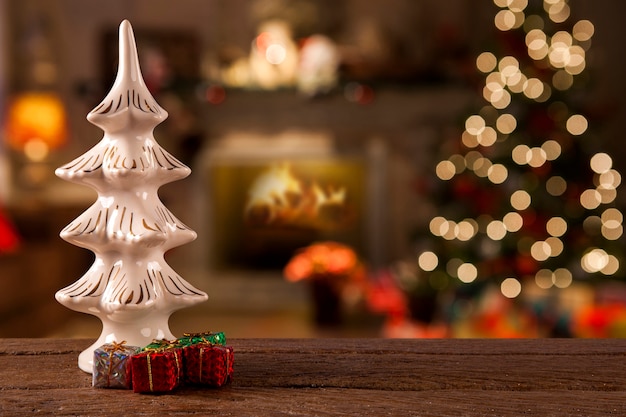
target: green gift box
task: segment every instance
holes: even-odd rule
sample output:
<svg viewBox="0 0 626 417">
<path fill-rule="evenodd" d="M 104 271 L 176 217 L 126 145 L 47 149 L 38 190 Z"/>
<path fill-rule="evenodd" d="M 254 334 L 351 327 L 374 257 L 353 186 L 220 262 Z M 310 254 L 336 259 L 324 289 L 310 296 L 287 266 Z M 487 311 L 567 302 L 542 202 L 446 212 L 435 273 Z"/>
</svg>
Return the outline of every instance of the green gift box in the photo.
<svg viewBox="0 0 626 417">
<path fill-rule="evenodd" d="M 182 347 L 194 345 L 201 343 L 209 343 L 207 344 L 226 346 L 226 338 L 224 332 L 204 332 L 202 333 L 184 333 L 183 337 L 176 339 L 175 343 Z"/>
</svg>

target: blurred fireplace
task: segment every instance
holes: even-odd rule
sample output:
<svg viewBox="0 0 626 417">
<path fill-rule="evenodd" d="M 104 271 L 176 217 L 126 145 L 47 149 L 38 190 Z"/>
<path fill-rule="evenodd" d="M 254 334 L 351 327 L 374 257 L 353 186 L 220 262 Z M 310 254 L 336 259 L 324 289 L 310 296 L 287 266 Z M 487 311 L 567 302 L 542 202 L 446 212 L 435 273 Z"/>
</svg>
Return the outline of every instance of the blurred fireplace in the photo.
<svg viewBox="0 0 626 417">
<path fill-rule="evenodd" d="M 307 132 L 286 132 L 280 135 L 265 136 L 256 134 L 228 135 L 212 147 L 204 159 L 209 201 L 206 213 L 207 257 L 210 269 L 216 271 L 280 271 L 296 250 L 317 241 L 332 240 L 348 244 L 367 260 L 375 256 L 376 248 L 372 244 L 376 228 L 372 223 L 378 199 L 373 199 L 371 154 L 340 156 L 333 150 L 332 139 L 326 135 Z"/>
</svg>

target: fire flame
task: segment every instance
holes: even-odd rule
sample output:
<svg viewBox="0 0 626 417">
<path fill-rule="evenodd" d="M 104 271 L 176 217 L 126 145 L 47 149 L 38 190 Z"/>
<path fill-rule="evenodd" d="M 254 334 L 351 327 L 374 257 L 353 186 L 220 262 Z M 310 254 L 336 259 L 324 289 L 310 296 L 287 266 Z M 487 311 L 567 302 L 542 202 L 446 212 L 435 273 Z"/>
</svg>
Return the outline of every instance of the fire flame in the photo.
<svg viewBox="0 0 626 417">
<path fill-rule="evenodd" d="M 273 225 L 289 225 L 315 227 L 321 227 L 334 225 L 342 220 L 346 204 L 346 191 L 345 187 L 328 186 L 324 188 L 314 181 L 306 181 L 294 175 L 290 163 L 273 164 L 255 179 L 248 192 L 248 199 L 245 211 L 246 220 L 254 224 Z"/>
</svg>

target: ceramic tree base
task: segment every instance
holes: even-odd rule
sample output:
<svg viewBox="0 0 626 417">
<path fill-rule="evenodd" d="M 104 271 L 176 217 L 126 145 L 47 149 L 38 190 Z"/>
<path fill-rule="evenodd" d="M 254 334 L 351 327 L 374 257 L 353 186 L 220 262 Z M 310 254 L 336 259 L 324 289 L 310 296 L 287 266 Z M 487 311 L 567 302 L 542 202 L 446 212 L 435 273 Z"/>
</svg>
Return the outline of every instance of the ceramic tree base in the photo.
<svg viewBox="0 0 626 417">
<path fill-rule="evenodd" d="M 55 171 L 56 175 L 65 180 L 89 186 L 97 191 L 98 199 L 93 205 L 62 230 L 61 237 L 66 241 L 94 252 L 96 258 L 92 266 L 78 281 L 56 292 L 56 299 L 67 308 L 99 317 L 103 324 L 102 332 L 97 341 L 79 355 L 79 367 L 86 372 L 92 372 L 93 350 L 106 343 L 126 341 L 130 345 L 145 346 L 154 339 L 174 339 L 168 324 L 170 315 L 177 310 L 205 301 L 208 296 L 184 280 L 165 262 L 164 255 L 168 250 L 194 240 L 197 234 L 175 217 L 158 198 L 158 188 L 166 183 L 185 178 L 191 170 L 162 148 L 153 137 L 153 129 L 167 117 L 167 112 L 157 104 L 144 83 L 138 61 L 134 36 L 130 23 L 125 20 L 120 25 L 118 73 L 112 89 L 101 103 L 87 115 L 87 119 L 105 132 L 102 140 L 87 152 Z"/>
<path fill-rule="evenodd" d="M 129 315 L 129 320 L 118 322 L 102 319 L 103 328 L 100 336 L 95 343 L 79 354 L 78 363 L 79 368 L 86 372 L 91 373 L 93 368 L 93 351 L 106 343 L 126 341 L 126 344 L 130 346 L 145 346 L 155 339 L 163 339 L 172 340 L 176 338 L 170 331 L 168 323 L 169 319 L 169 314 L 159 317 L 155 314 L 148 313 L 143 319 L 134 315 Z"/>
</svg>

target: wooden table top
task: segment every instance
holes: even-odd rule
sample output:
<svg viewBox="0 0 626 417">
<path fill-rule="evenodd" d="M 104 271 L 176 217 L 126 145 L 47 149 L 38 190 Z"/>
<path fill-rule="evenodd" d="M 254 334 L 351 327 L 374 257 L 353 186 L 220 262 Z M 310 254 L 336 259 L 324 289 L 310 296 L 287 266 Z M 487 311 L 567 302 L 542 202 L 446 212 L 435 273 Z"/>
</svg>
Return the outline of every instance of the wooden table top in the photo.
<svg viewBox="0 0 626 417">
<path fill-rule="evenodd" d="M 91 376 L 77 369 L 77 354 L 93 342 L 85 339 L 0 339 L 0 416 L 56 415 L 61 416 L 190 416 L 387 416 L 589 416 L 626 415 L 626 340 L 614 339 L 601 340 L 559 339 L 505 340 L 454 339 L 440 340 L 356 339 L 235 339 L 228 341 L 235 349 L 235 374 L 232 384 L 221 389 L 181 388 L 171 394 L 157 395 L 136 394 L 131 391 L 91 388 Z"/>
</svg>

